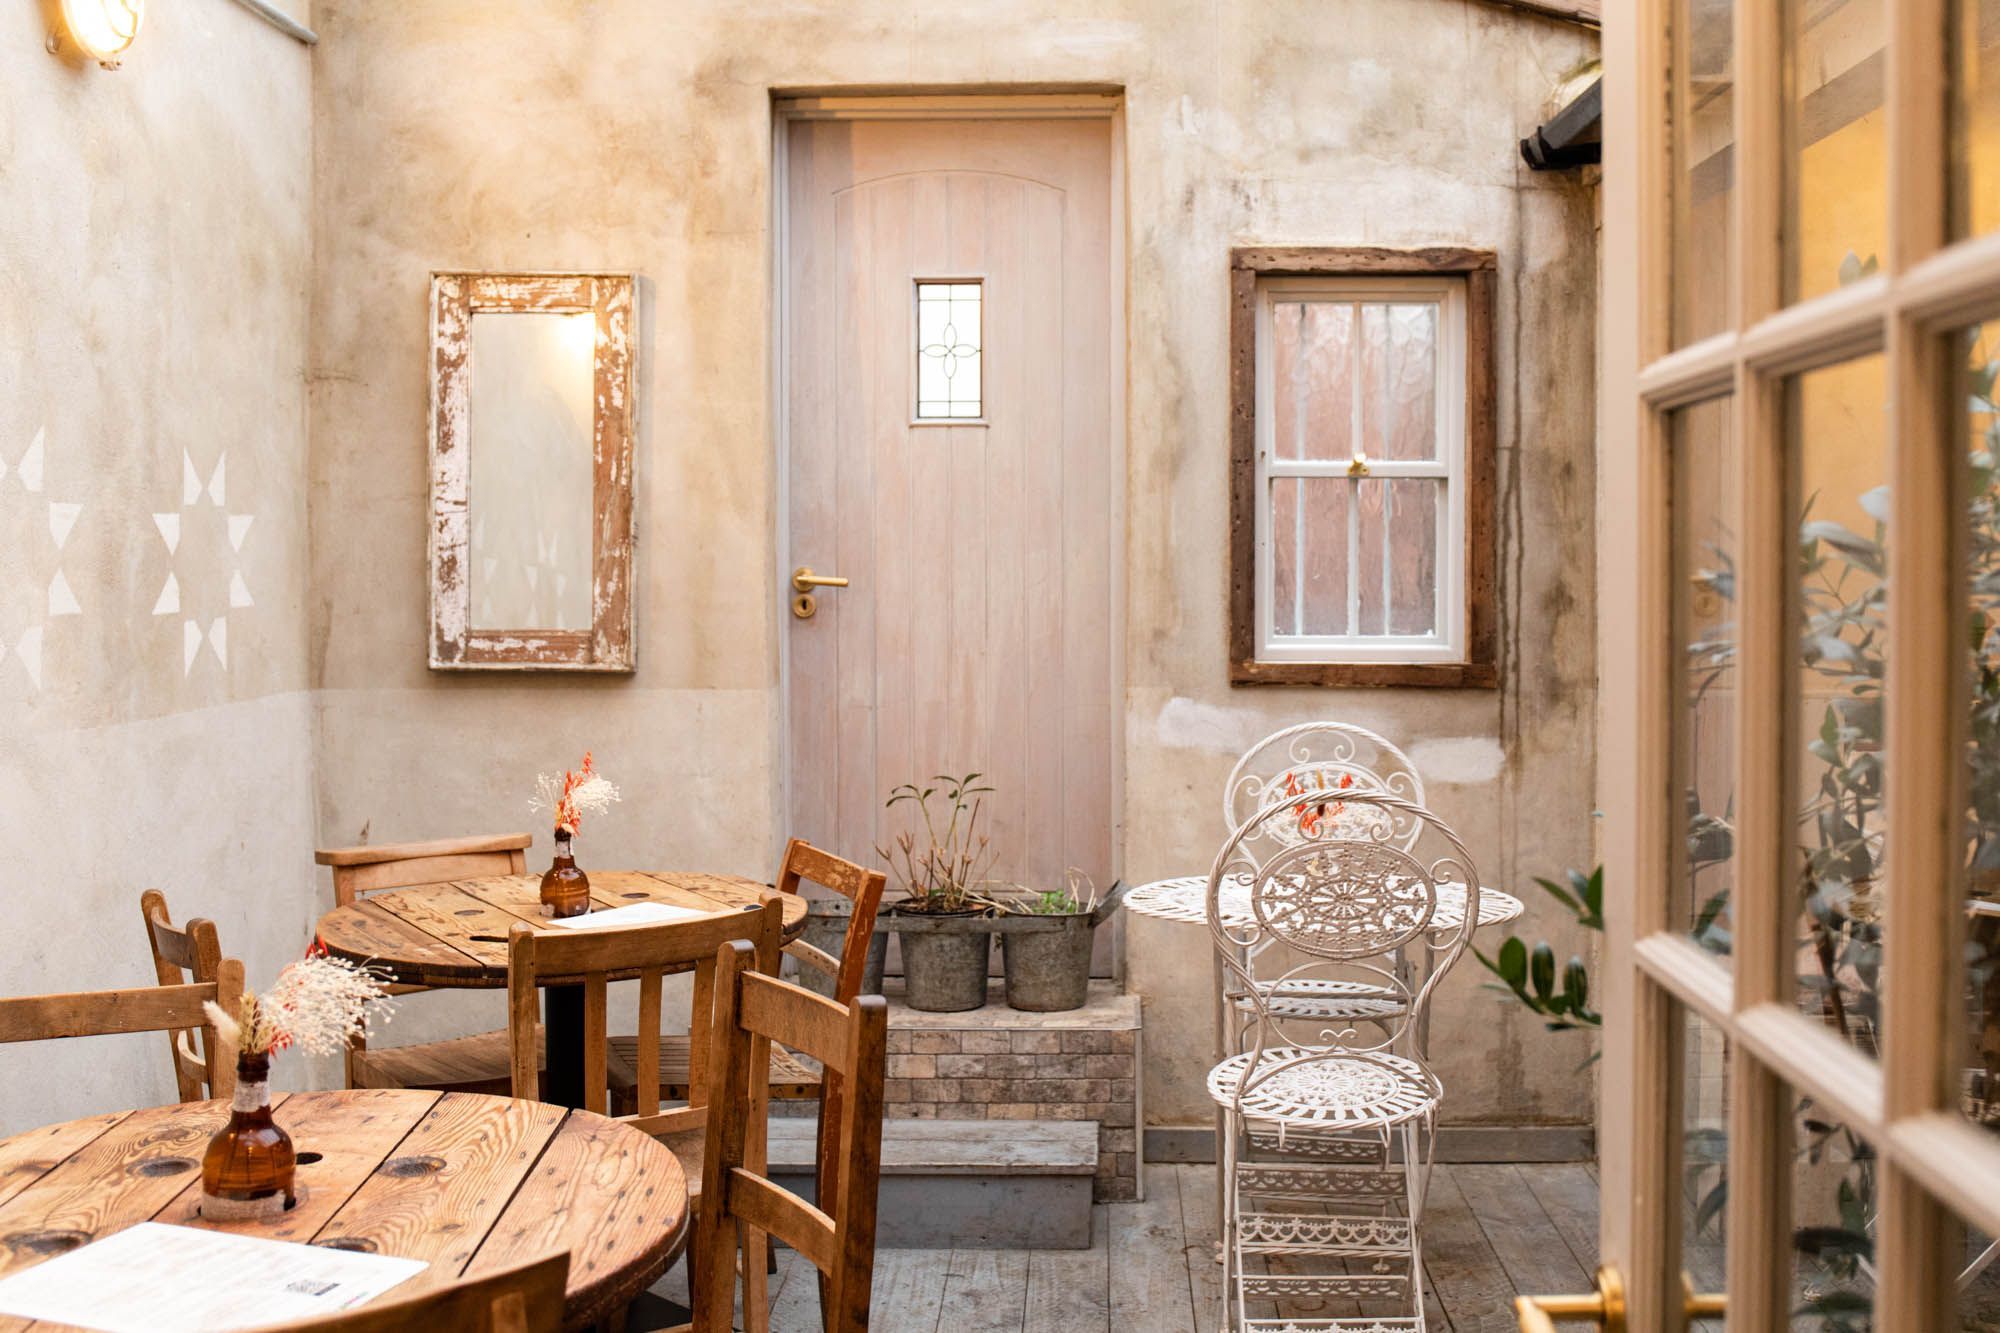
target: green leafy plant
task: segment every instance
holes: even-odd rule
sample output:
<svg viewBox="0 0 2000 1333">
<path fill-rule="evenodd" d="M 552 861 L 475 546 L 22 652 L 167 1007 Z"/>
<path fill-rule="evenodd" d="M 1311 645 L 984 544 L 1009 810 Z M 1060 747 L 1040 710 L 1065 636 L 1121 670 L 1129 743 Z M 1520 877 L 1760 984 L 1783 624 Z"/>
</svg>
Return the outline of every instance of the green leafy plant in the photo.
<svg viewBox="0 0 2000 1333">
<path fill-rule="evenodd" d="M 1073 866 L 1066 873 L 1063 886 L 1037 893 L 1023 888 L 1021 892 L 1004 903 L 1005 910 L 1026 915 L 1050 916 L 1087 914 L 1095 911 L 1100 896 L 1090 876 Z"/>
<path fill-rule="evenodd" d="M 982 890 L 984 873 L 995 855 L 979 827 L 983 806 L 981 798 L 995 789 L 978 781 L 984 775 L 974 772 L 960 777 L 936 775 L 927 787 L 908 782 L 893 788 L 884 808 L 913 803 L 919 811 L 925 838 L 921 846 L 914 831 L 900 833 L 891 849 L 876 849 L 900 880 L 906 895 L 898 910 L 941 914 L 958 913 L 993 906 Z"/>
<path fill-rule="evenodd" d="M 1504 984 L 1490 988 L 1509 992 L 1530 1009 L 1544 1017 L 1549 1031 L 1602 1027 L 1602 1015 L 1590 1007 L 1589 972 L 1581 956 L 1572 956 L 1563 968 L 1558 986 L 1555 951 L 1544 939 L 1529 947 L 1518 935 L 1509 934 L 1493 958 L 1473 947 L 1480 962 Z M 1600 865 L 1587 874 L 1572 869 L 1566 872 L 1567 886 L 1539 877 L 1534 882 L 1573 915 L 1580 926 L 1602 932 L 1603 869 Z"/>
</svg>

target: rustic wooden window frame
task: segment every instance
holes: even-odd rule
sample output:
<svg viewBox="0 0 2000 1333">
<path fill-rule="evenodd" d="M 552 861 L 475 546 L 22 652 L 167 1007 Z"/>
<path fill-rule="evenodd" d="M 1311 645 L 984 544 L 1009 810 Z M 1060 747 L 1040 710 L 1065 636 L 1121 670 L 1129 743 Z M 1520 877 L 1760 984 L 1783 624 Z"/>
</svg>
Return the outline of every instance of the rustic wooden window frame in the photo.
<svg viewBox="0 0 2000 1333">
<path fill-rule="evenodd" d="M 1230 252 L 1230 540 L 1229 671 L 1231 685 L 1495 687 L 1498 683 L 1495 556 L 1496 408 L 1493 328 L 1498 259 L 1494 251 L 1453 247 L 1390 249 L 1370 247 L 1238 247 Z M 1465 450 L 1464 658 L 1455 662 L 1281 662 L 1258 659 L 1256 648 L 1257 417 L 1256 355 L 1258 284 L 1266 278 L 1323 277 L 1363 279 L 1384 276 L 1462 277 L 1466 285 Z"/>
<path fill-rule="evenodd" d="M 432 504 L 429 543 L 431 610 L 429 667 L 440 670 L 629 672 L 634 669 L 633 541 L 632 520 L 634 447 L 633 358 L 632 338 L 635 279 L 627 273 L 432 273 L 429 462 Z M 472 315 L 482 312 L 592 313 L 595 320 L 593 447 L 592 625 L 588 631 L 472 626 L 468 556 Z"/>
</svg>

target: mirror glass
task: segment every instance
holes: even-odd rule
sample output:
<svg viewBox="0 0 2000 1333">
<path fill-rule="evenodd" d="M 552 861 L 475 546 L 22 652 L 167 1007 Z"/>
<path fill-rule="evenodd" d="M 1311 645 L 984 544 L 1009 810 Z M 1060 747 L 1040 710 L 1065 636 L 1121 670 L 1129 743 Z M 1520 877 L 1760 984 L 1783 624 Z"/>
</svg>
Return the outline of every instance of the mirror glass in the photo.
<svg viewBox="0 0 2000 1333">
<path fill-rule="evenodd" d="M 472 624 L 481 628 L 588 630 L 592 628 L 593 414 L 594 317 L 590 312 L 477 312 L 471 318 L 470 454 L 467 499 L 470 544 L 469 575 Z"/>
</svg>

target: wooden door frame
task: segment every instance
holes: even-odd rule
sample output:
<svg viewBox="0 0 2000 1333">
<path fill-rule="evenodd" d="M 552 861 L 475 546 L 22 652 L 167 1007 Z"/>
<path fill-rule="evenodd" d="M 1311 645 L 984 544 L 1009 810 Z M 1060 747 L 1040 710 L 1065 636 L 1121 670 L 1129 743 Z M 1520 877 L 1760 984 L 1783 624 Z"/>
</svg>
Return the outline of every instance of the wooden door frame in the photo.
<svg viewBox="0 0 2000 1333">
<path fill-rule="evenodd" d="M 1666 116 L 1671 0 L 1638 0 L 1606 18 L 1600 429 L 1600 659 L 1606 680 L 1600 766 L 1608 895 L 1601 1109 L 1602 1258 L 1624 1270 L 1634 1331 L 1679 1328 L 1678 1132 L 1686 1014 L 1703 1016 L 1730 1042 L 1728 1319 L 1732 1328 L 1782 1327 L 1790 1302 L 1790 1256 L 1792 1090 L 1812 1095 L 1873 1145 L 1880 1174 L 1874 1303 L 1879 1328 L 1944 1328 L 1954 1312 L 1953 1215 L 2000 1232 L 2000 1145 L 1961 1118 L 1957 1085 L 1960 829 L 1937 813 L 1961 807 L 1963 569 L 1956 551 L 1965 463 L 1946 337 L 2000 311 L 2000 233 L 1949 244 L 1944 229 L 1946 0 L 1890 0 L 1885 15 L 1888 237 L 1881 273 L 1787 307 L 1782 302 L 1782 39 L 1776 5 L 1737 3 L 1733 17 L 1735 282 L 1725 331 L 1674 350 L 1669 342 L 1670 154 Z M 1784 383 L 1802 371 L 1884 353 L 1891 504 L 1887 882 L 1903 887 L 1888 898 L 1881 1059 L 1870 1059 L 1795 1010 L 1791 965 L 1794 926 L 1787 869 L 1797 735 L 1791 551 L 1796 510 L 1781 417 Z M 1780 721 L 1738 729 L 1734 956 L 1719 961 L 1690 942 L 1670 914 L 1673 676 L 1670 661 L 1667 413 L 1726 396 L 1741 455 L 1739 715 Z"/>
<path fill-rule="evenodd" d="M 769 850 L 772 865 L 788 838 L 793 751 L 789 712 L 790 673 L 789 600 L 783 590 L 793 564 L 790 546 L 789 323 L 791 301 L 787 260 L 791 238 L 789 199 L 789 126 L 800 120 L 934 121 L 938 120 L 1104 119 L 1110 121 L 1109 332 L 1114 383 L 1108 390 L 1110 521 L 1119 538 L 1111 544 L 1111 622 L 1109 668 L 1112 875 L 1122 877 L 1124 844 L 1127 529 L 1129 349 L 1126 331 L 1128 296 L 1124 89 L 1114 85 L 981 86 L 968 88 L 882 87 L 773 89 L 771 128 L 771 410 L 776 475 L 771 616 L 779 654 L 774 783 L 775 817 Z M 1122 914 L 1113 914 L 1113 976 L 1123 984 L 1125 938 Z"/>
</svg>

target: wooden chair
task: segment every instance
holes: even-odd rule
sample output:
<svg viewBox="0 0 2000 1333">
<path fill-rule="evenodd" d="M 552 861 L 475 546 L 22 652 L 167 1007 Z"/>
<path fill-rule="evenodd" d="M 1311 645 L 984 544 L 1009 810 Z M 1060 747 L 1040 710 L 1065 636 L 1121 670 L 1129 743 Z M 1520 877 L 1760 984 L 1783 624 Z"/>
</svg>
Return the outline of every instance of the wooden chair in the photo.
<svg viewBox="0 0 2000 1333">
<path fill-rule="evenodd" d="M 441 1333 L 555 1333 L 562 1328 L 570 1255 L 564 1250 L 513 1268 L 400 1299 L 384 1299 L 340 1314 L 276 1325 L 266 1333 Z"/>
<path fill-rule="evenodd" d="M 695 1316 L 689 1328 L 700 1333 L 726 1333 L 731 1327 L 735 1296 L 736 1255 L 723 1238 L 777 1236 L 814 1264 L 821 1277 L 822 1327 L 829 1333 L 857 1333 L 868 1328 L 879 1182 L 887 1019 L 886 1000 L 865 995 L 846 1007 L 758 971 L 752 950 L 740 943 L 725 947 L 716 967 L 716 1013 L 712 1039 L 712 1109 L 705 1145 L 703 1194 L 696 1204 L 699 1234 L 708 1239 L 689 1262 Z M 779 1044 L 810 1054 L 840 1078 L 841 1131 L 831 1171 L 820 1174 L 816 1207 L 771 1181 L 763 1169 L 765 1122 L 754 1105 L 754 1091 L 768 1079 L 760 1049 Z M 752 1294 L 760 1289 L 763 1266 L 747 1248 L 741 1266 L 746 1285 L 742 1314 L 746 1333 L 768 1333 L 768 1303 Z"/>
<path fill-rule="evenodd" d="M 713 1016 L 716 954 L 726 943 L 745 942 L 769 971 L 776 973 L 782 936 L 782 911 L 775 894 L 758 906 L 698 920 L 622 929 L 538 931 L 521 921 L 510 931 L 508 984 L 510 1053 L 513 1096 L 533 1098 L 538 1090 L 536 1020 L 539 1010 L 539 988 L 557 978 L 563 984 L 581 984 L 584 991 L 584 1110 L 609 1114 L 611 1055 L 607 1027 L 608 982 L 632 978 L 638 983 L 638 1040 L 634 1111 L 616 1118 L 660 1139 L 705 1128 L 710 1100 L 706 1042 L 699 1047 L 690 1073 L 684 1107 L 660 1110 L 658 1058 L 663 974 L 694 966 L 691 1024 L 697 1032 L 708 1032 Z"/>
<path fill-rule="evenodd" d="M 164 987 L 217 982 L 222 956 L 216 926 L 206 918 L 194 918 L 178 928 L 172 924 L 164 894 L 156 888 L 142 892 L 142 913 L 158 982 Z M 209 1087 L 209 1059 L 200 1042 L 205 1040 L 206 1027 L 190 1027 L 167 1032 L 169 1048 L 180 1100 L 185 1102 L 229 1095 Z"/>
<path fill-rule="evenodd" d="M 775 883 L 778 892 L 797 895 L 804 881 L 838 892 L 853 904 L 839 960 L 800 939 L 784 945 L 784 953 L 833 979 L 835 1002 L 850 1005 L 860 993 L 867 953 L 885 883 L 885 875 L 828 853 L 799 838 L 789 840 Z M 821 1073 L 781 1048 L 773 1048 L 769 1065 L 768 1095 L 771 1100 L 822 1100 Z M 691 1058 L 690 1038 L 675 1034 L 661 1037 L 658 1062 L 663 1100 L 686 1099 Z M 612 1039 L 613 1075 L 620 1110 L 631 1110 L 627 1079 L 637 1077 L 637 1038 L 623 1036 Z M 837 1123 L 830 1124 L 823 1104 L 820 1125 L 822 1154 L 830 1133 L 837 1133 Z"/>
<path fill-rule="evenodd" d="M 702 1139 L 711 1108 L 707 1041 L 697 1042 L 679 1097 L 663 1097 L 658 1055 L 661 1050 L 661 998 L 663 973 L 694 967 L 690 1028 L 705 1035 L 714 1023 L 716 953 L 726 945 L 742 942 L 770 974 L 778 971 L 783 927 L 782 907 L 776 894 L 769 894 L 760 906 L 705 920 L 614 930 L 537 931 L 523 922 L 510 930 L 508 986 L 514 1096 L 533 1097 L 538 1086 L 533 1037 L 539 987 L 556 978 L 584 985 L 584 1109 L 606 1115 L 615 1079 L 633 1105 L 613 1118 L 663 1141 L 682 1160 L 692 1207 L 701 1189 Z M 608 983 L 616 976 L 638 980 L 638 1032 L 632 1040 L 634 1066 L 622 1069 L 607 1034 Z M 763 1116 L 769 1097 L 760 1088 L 752 1094 L 755 1115 Z M 680 1100 L 686 1105 L 661 1111 L 662 1100 Z M 759 1278 L 763 1277 L 768 1254 L 758 1251 Z"/>
<path fill-rule="evenodd" d="M 531 834 L 511 834 L 315 850 L 314 863 L 331 868 L 336 906 L 348 906 L 369 893 L 449 882 L 455 880 L 525 873 L 525 849 L 532 844 Z M 506 1094 L 510 1081 L 509 1047 L 505 1029 L 465 1037 L 403 1046 L 369 1049 L 361 1038 L 351 1043 L 347 1056 L 347 1079 L 349 1088 L 414 1088 Z M 433 988 L 401 984 L 388 987 L 390 995 L 410 994 Z"/>
<path fill-rule="evenodd" d="M 217 958 L 213 980 L 119 990 L 67 993 L 0 999 L 0 1043 L 159 1031 L 171 1034 L 191 1029 L 201 1030 L 201 1080 L 215 1098 L 229 1098 L 234 1094 L 236 1050 L 212 1027 L 202 1006 L 212 1000 L 231 1015 L 238 1013 L 244 991 L 244 968 L 239 959 Z M 199 1087 L 195 1097 L 181 1100 L 201 1100 Z"/>
</svg>

